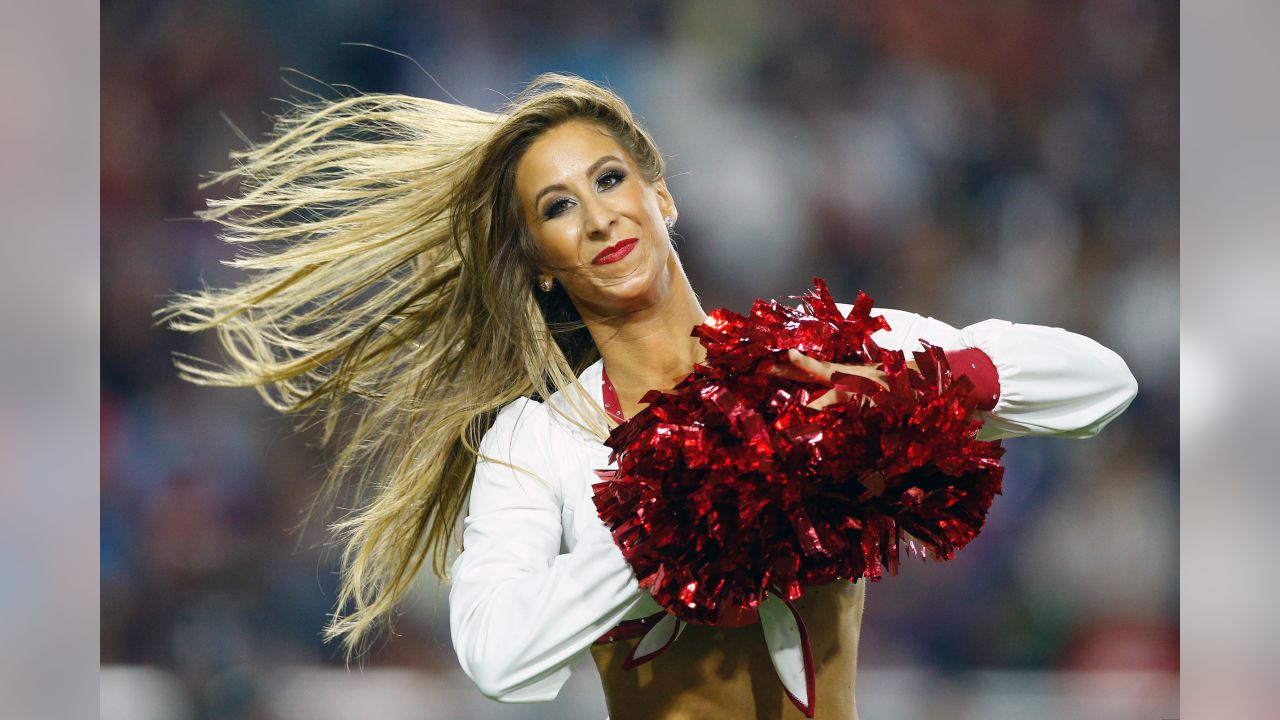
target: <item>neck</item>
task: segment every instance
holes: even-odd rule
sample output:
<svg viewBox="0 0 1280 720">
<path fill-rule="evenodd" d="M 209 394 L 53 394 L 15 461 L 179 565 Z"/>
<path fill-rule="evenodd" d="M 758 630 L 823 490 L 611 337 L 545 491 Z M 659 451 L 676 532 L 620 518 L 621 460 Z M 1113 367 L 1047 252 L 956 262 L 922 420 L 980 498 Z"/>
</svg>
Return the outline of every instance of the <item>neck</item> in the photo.
<svg viewBox="0 0 1280 720">
<path fill-rule="evenodd" d="M 609 376 L 624 406 L 635 405 L 649 389 L 669 389 L 697 363 L 705 360 L 705 348 L 690 334 L 693 328 L 705 321 L 706 315 L 682 271 L 674 275 L 668 289 L 653 302 L 610 318 L 582 316 L 602 357 Z"/>
</svg>

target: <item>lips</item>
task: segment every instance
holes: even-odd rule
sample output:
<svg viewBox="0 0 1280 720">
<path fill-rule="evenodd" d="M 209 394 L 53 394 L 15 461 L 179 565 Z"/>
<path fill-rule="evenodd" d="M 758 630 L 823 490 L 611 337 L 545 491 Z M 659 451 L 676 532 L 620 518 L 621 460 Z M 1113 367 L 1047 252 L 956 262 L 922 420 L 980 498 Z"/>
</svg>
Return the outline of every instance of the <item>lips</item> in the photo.
<svg viewBox="0 0 1280 720">
<path fill-rule="evenodd" d="M 617 243 L 605 249 L 595 256 L 591 263 L 595 265 L 601 265 L 616 262 L 628 255 L 638 242 L 638 238 L 628 238 Z"/>
</svg>

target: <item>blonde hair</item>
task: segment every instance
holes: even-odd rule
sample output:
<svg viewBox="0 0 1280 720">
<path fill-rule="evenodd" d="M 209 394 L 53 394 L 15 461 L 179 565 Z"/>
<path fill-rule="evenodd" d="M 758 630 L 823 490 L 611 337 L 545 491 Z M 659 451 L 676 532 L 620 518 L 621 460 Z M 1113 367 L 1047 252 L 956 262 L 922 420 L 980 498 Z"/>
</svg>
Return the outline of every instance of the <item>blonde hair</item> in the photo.
<svg viewBox="0 0 1280 720">
<path fill-rule="evenodd" d="M 239 286 L 177 293 L 157 314 L 170 327 L 184 332 L 215 330 L 227 357 L 221 365 L 181 355 L 174 358 L 181 377 L 197 384 L 254 387 L 273 409 L 323 418 L 323 444 L 337 444 L 336 458 L 313 508 L 331 507 L 343 490 L 355 494 L 355 508 L 329 526 L 342 549 L 339 597 L 324 638 L 342 638 L 348 660 L 364 647 L 409 588 L 429 555 L 436 575 L 445 577 L 469 491 L 480 440 L 502 407 L 522 396 L 546 398 L 562 390 L 579 426 L 602 438 L 608 424 L 575 377 L 600 355 L 564 290 L 534 292 L 539 254 L 524 227 L 513 181 L 520 156 L 541 133 L 573 118 L 594 121 L 626 150 L 651 182 L 664 176 L 664 162 L 655 144 L 619 96 L 577 77 L 548 73 L 537 78 L 501 112 L 491 113 L 449 103 L 392 94 L 362 95 L 294 107 L 277 121 L 271 138 L 232 155 L 235 167 L 202 186 L 238 181 L 239 196 L 210 202 L 200 218 L 220 223 L 222 239 L 243 249 L 229 264 L 251 273 Z M 361 406 L 353 413 L 342 412 L 349 395 Z M 338 434 L 339 420 L 350 416 L 351 428 Z"/>
</svg>

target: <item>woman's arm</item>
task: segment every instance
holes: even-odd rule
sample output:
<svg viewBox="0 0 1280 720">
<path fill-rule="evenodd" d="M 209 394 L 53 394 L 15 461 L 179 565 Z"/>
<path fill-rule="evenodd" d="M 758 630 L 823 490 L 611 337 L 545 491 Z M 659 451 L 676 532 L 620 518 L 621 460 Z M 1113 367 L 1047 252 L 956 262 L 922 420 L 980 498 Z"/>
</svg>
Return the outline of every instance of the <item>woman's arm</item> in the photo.
<svg viewBox="0 0 1280 720">
<path fill-rule="evenodd" d="M 978 368 L 960 367 L 957 371 L 974 370 L 980 376 L 995 371 L 995 404 L 979 415 L 985 424 L 978 438 L 987 440 L 1026 435 L 1051 435 L 1074 438 L 1092 437 L 1124 410 L 1137 394 L 1137 382 L 1123 360 L 1113 351 L 1087 337 L 1056 328 L 991 319 L 959 329 L 938 320 L 898 310 L 876 309 L 871 314 L 884 316 L 891 330 L 877 332 L 872 338 L 883 347 L 909 352 L 921 349 L 920 340 L 942 347 L 955 365 L 958 358 Z M 839 304 L 840 311 L 847 314 L 852 306 Z M 982 368 L 982 356 L 990 360 L 990 366 Z M 968 349 L 980 351 L 981 355 L 959 352 Z"/>
<path fill-rule="evenodd" d="M 602 523 L 589 523 L 570 554 L 561 554 L 561 501 L 553 487 L 556 469 L 547 456 L 548 423 L 542 403 L 522 398 L 504 408 L 480 443 L 480 454 L 525 468 L 539 476 L 534 477 L 480 457 L 477 462 L 463 537 L 464 550 L 451 567 L 450 616 L 452 639 L 462 668 L 486 696 L 509 703 L 552 700 L 568 678 L 575 663 L 597 638 L 616 625 L 642 596 L 636 577 Z M 590 510 L 589 483 L 585 507 Z"/>
</svg>

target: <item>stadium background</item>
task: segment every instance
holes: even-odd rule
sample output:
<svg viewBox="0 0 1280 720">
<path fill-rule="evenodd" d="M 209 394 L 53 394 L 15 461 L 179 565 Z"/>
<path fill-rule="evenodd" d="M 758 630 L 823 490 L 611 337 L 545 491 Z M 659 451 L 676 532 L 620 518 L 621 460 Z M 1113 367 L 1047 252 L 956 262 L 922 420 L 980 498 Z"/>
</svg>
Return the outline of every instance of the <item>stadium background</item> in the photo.
<svg viewBox="0 0 1280 720">
<path fill-rule="evenodd" d="M 819 274 L 842 300 L 864 289 L 881 305 L 912 310 L 961 325 L 990 317 L 1060 326 L 1095 337 L 1124 356 L 1140 382 L 1136 403 L 1100 437 L 1085 442 L 1030 438 L 1009 443 L 1005 488 L 982 535 L 951 564 L 916 566 L 869 588 L 861 651 L 858 707 L 865 718 L 1157 718 L 1177 715 L 1177 394 L 1178 226 L 1177 3 L 1168 2 L 874 2 L 545 4 L 301 1 L 116 2 L 102 4 L 102 334 L 101 641 L 103 718 L 551 718 L 604 716 L 595 671 L 584 664 L 554 704 L 504 706 L 484 699 L 458 670 L 449 642 L 445 589 L 428 578 L 366 670 L 348 670 L 317 636 L 334 598 L 333 552 L 322 552 L 319 527 L 302 537 L 287 534 L 319 483 L 324 457 L 248 391 L 198 388 L 177 381 L 169 357 L 174 350 L 217 356 L 210 338 L 186 338 L 152 327 L 150 314 L 172 290 L 235 280 L 218 262 L 230 256 L 207 225 L 189 219 L 206 198 L 196 185 L 242 144 L 227 122 L 259 138 L 293 83 L 318 89 L 306 76 L 363 89 L 448 98 L 416 64 L 394 54 L 342 43 L 367 43 L 410 55 L 461 102 L 492 109 L 539 71 L 566 70 L 610 85 L 632 104 L 667 154 L 680 215 L 678 247 L 705 306 L 745 309 L 752 299 L 800 293 Z"/>
</svg>

